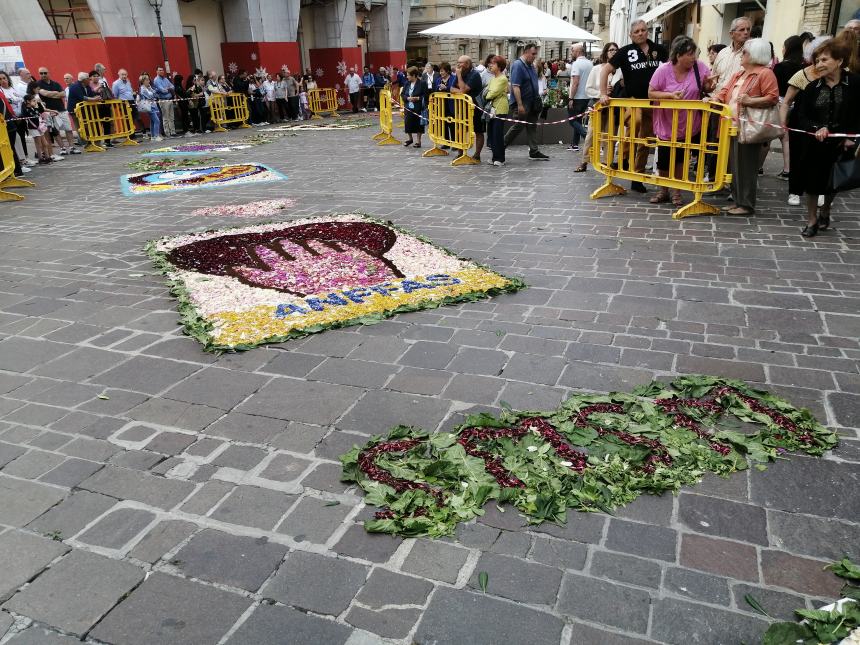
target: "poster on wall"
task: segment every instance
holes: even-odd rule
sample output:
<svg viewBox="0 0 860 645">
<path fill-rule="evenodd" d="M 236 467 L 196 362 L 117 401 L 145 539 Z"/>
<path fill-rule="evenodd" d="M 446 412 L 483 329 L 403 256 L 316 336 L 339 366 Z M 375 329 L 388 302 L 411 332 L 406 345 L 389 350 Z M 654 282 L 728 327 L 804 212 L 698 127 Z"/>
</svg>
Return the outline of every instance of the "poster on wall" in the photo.
<svg viewBox="0 0 860 645">
<path fill-rule="evenodd" d="M 17 70 L 24 67 L 23 56 L 20 46 L 0 46 L 0 70 L 4 71 L 9 76 L 17 75 Z"/>
</svg>

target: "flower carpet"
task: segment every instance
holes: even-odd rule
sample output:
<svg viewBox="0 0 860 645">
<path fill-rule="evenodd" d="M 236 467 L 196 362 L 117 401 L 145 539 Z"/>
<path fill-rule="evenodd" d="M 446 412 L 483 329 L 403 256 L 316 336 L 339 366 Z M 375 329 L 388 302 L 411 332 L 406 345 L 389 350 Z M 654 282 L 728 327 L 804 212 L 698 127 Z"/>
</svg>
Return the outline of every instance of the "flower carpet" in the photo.
<svg viewBox="0 0 860 645">
<path fill-rule="evenodd" d="M 355 324 L 373 324 L 391 315 L 515 291 L 525 286 L 520 280 L 509 278 L 453 254 L 395 226 L 354 213 L 204 232 L 157 240 L 146 246 L 157 267 L 168 276 L 178 297 L 186 332 L 212 350 L 244 350 L 263 343 L 278 342 L 331 328 Z"/>
<path fill-rule="evenodd" d="M 489 500 L 512 505 L 533 523 L 566 521 L 567 509 L 609 512 L 645 493 L 659 494 L 699 482 L 706 472 L 725 476 L 753 465 L 760 469 L 791 451 L 819 456 L 837 444 L 837 434 L 820 425 L 807 409 L 798 409 L 779 397 L 753 388 L 741 381 L 705 376 L 684 376 L 669 384 L 656 381 L 635 389 L 632 393 L 576 394 L 551 411 L 515 413 L 507 408 L 499 418 L 486 414 L 474 415 L 453 432 L 430 433 L 407 427 L 394 428 L 386 437 L 378 436 L 342 456 L 343 480 L 357 483 L 364 490 L 367 503 L 383 508 L 364 524 L 368 531 L 413 536 L 441 536 L 451 534 L 458 524 L 483 514 L 482 508 Z"/>
<path fill-rule="evenodd" d="M 290 208 L 296 204 L 296 200 L 287 198 L 285 199 L 276 199 L 251 202 L 243 204 L 228 204 L 209 207 L 205 207 L 194 210 L 191 214 L 195 216 L 221 217 L 223 216 L 241 218 L 253 218 L 271 216 L 280 213 L 282 210 Z"/>
<path fill-rule="evenodd" d="M 160 170 L 122 176 L 120 180 L 124 195 L 156 194 L 173 191 L 203 188 L 215 188 L 231 185 L 265 182 L 286 179 L 286 176 L 265 165 L 256 163 L 242 163 L 167 170 Z"/>
<path fill-rule="evenodd" d="M 370 127 L 374 123 L 370 121 L 363 121 L 353 120 L 355 121 L 337 122 L 324 121 L 316 122 L 307 122 L 290 125 L 283 125 L 268 129 L 264 132 L 286 132 L 309 131 L 342 130 L 349 130 Z"/>
<path fill-rule="evenodd" d="M 244 150 L 252 147 L 253 143 L 235 143 L 217 142 L 203 143 L 189 142 L 162 147 L 153 149 L 143 152 L 143 156 L 160 156 L 183 155 L 205 155 L 215 153 L 223 153 Z"/>
</svg>

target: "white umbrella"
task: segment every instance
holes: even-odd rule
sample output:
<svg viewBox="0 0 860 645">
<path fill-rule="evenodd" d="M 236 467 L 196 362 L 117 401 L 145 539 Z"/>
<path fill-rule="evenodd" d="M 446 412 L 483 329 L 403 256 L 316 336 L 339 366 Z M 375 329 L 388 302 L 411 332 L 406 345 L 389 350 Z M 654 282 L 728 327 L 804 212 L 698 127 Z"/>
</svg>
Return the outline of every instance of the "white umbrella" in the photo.
<svg viewBox="0 0 860 645">
<path fill-rule="evenodd" d="M 627 0 L 615 0 L 611 9 L 609 27 L 609 41 L 614 42 L 620 46 L 626 44 L 629 39 L 629 15 L 628 11 Z"/>
<path fill-rule="evenodd" d="M 492 39 L 533 39 L 581 42 L 599 40 L 596 36 L 570 23 L 555 17 L 534 7 L 514 0 L 419 32 L 421 35 Z"/>
</svg>

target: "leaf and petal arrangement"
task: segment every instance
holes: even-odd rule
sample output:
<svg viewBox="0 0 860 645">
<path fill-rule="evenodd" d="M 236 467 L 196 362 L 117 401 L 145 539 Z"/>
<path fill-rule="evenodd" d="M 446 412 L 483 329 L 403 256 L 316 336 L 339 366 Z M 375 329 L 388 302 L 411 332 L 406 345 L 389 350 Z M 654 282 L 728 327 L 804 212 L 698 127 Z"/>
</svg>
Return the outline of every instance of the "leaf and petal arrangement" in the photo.
<svg viewBox="0 0 860 645">
<path fill-rule="evenodd" d="M 484 514 L 482 507 L 490 500 L 513 505 L 532 523 L 567 521 L 567 510 L 610 512 L 644 493 L 659 494 L 699 482 L 706 472 L 726 476 L 754 465 L 758 468 L 793 451 L 818 456 L 837 444 L 837 434 L 820 425 L 807 409 L 798 409 L 776 395 L 751 388 L 742 381 L 699 375 L 681 377 L 669 384 L 657 381 L 628 393 L 576 394 L 552 411 L 473 415 L 454 432 L 430 433 L 401 425 L 342 456 L 343 480 L 357 483 L 364 490 L 366 502 L 382 508 L 365 526 L 368 531 L 402 535 L 436 537 L 451 534 L 458 524 Z"/>
</svg>

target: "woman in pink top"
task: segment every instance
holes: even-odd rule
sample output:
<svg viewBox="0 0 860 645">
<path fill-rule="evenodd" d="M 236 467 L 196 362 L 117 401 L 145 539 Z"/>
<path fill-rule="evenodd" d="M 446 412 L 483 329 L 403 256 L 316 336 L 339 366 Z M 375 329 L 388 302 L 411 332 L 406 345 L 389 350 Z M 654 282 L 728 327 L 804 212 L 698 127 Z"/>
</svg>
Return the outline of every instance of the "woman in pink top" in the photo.
<svg viewBox="0 0 860 645">
<path fill-rule="evenodd" d="M 697 60 L 698 48 L 696 44 L 691 38 L 681 35 L 673 40 L 670 52 L 670 60 L 659 67 L 651 78 L 648 94 L 649 99 L 660 99 L 700 101 L 703 95 L 703 85 L 711 70 L 702 62 Z M 659 141 L 673 141 L 682 142 L 686 140 L 688 115 L 692 115 L 691 122 L 691 141 L 698 141 L 701 128 L 701 114 L 697 111 L 677 111 L 678 123 L 676 133 L 672 132 L 674 109 L 654 109 L 653 123 L 655 135 Z M 656 159 L 657 174 L 682 181 L 687 179 L 684 161 L 685 155 L 682 149 L 676 149 L 674 168 L 670 169 L 671 157 L 671 147 L 658 144 Z M 663 187 L 651 198 L 650 203 L 661 203 L 669 201 L 670 197 L 668 188 Z M 680 206 L 683 202 L 679 189 L 673 189 L 671 199 L 673 205 Z"/>
</svg>

